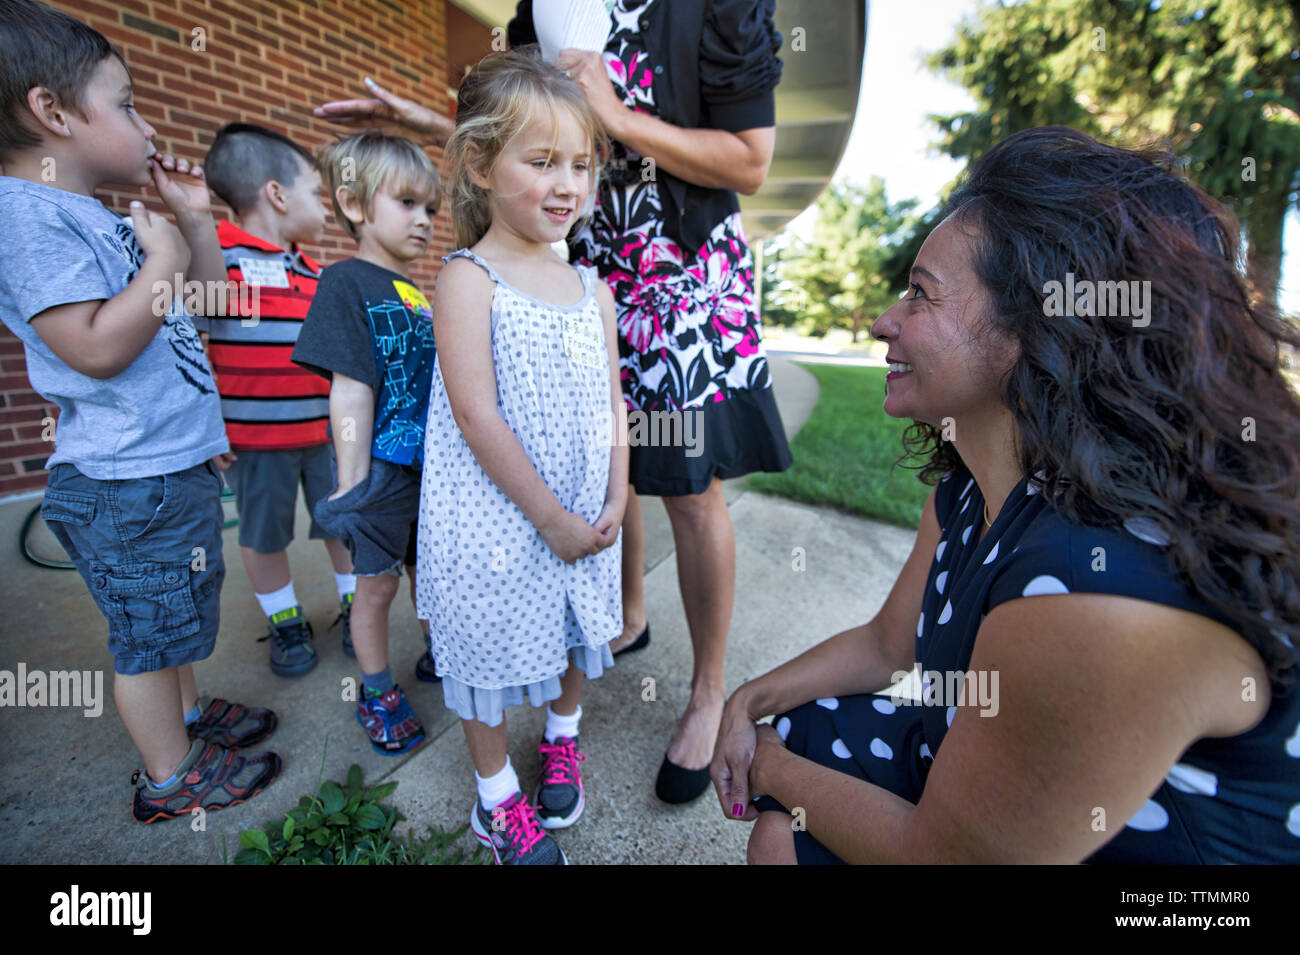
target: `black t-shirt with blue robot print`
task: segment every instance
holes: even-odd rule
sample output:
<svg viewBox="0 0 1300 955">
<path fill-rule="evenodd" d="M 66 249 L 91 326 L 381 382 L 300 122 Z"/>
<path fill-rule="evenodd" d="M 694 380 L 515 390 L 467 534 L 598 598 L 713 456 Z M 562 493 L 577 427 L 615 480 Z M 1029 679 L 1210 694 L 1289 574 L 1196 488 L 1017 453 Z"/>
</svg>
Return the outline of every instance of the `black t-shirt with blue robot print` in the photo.
<svg viewBox="0 0 1300 955">
<path fill-rule="evenodd" d="M 409 279 L 381 266 L 356 258 L 328 266 L 321 274 L 319 284 L 292 355 L 293 361 L 327 378 L 340 374 L 369 385 L 376 394 L 371 456 L 399 465 L 421 467 L 423 460 L 423 446 L 435 352 L 432 311 L 429 301 Z"/>
</svg>

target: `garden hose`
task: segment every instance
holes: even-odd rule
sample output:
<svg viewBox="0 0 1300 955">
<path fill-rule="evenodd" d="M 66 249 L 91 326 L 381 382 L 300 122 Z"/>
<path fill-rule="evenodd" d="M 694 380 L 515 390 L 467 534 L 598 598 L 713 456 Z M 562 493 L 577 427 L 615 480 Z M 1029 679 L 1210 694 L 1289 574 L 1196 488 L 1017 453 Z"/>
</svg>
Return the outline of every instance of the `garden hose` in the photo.
<svg viewBox="0 0 1300 955">
<path fill-rule="evenodd" d="M 38 504 L 25 518 L 20 529 L 20 549 L 24 557 L 31 563 L 37 566 L 53 569 L 64 570 L 75 569 L 75 564 L 70 561 L 49 559 L 34 553 L 30 545 L 29 536 L 31 529 L 40 515 L 42 505 Z M 221 499 L 223 508 L 226 501 L 234 500 L 234 492 L 227 487 L 222 490 Z M 230 518 L 223 521 L 223 530 L 238 525 L 238 518 Z"/>
</svg>

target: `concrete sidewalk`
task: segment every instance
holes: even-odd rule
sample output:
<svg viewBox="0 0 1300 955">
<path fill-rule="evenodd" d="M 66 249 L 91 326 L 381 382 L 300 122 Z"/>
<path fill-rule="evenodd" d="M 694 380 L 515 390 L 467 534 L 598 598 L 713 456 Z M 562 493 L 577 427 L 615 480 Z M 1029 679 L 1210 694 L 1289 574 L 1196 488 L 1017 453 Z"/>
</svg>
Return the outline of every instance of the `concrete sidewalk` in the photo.
<svg viewBox="0 0 1300 955">
<path fill-rule="evenodd" d="M 361 764 L 368 782 L 399 781 L 392 800 L 408 818 L 406 825 L 457 828 L 467 821 L 473 790 L 472 768 L 457 719 L 443 706 L 441 689 L 417 682 L 410 670 L 424 648 L 413 610 L 404 596 L 393 606 L 391 630 L 391 666 L 425 725 L 429 740 L 415 752 L 394 760 L 372 751 L 341 692 L 344 679 L 357 677 L 356 664 L 341 654 L 338 631 L 327 632 L 338 606 L 326 553 L 320 544 L 298 540 L 289 548 L 298 595 L 315 629 L 320 664 L 300 680 L 279 679 L 269 672 L 266 645 L 254 642 L 266 629 L 238 555 L 235 529 L 225 531 L 227 574 L 222 603 L 222 633 L 213 656 L 195 667 L 201 692 L 275 708 L 281 723 L 268 745 L 285 760 L 280 779 L 251 802 L 208 816 L 205 832 L 182 820 L 142 827 L 131 820 L 129 776 L 140 760 L 111 701 L 112 669 L 105 648 L 105 625 L 77 573 L 36 568 L 18 555 L 17 542 L 21 522 L 37 500 L 0 503 L 0 540 L 7 541 L 0 569 L 0 671 L 98 669 L 103 675 L 102 714 L 92 718 L 73 708 L 4 708 L 0 718 L 0 863 L 219 863 L 223 836 L 231 857 L 238 849 L 238 832 L 280 816 L 314 788 L 324 760 L 324 777 L 341 781 L 352 762 Z M 653 796 L 654 777 L 689 691 L 691 655 L 666 515 L 659 500 L 647 498 L 646 598 L 654 637 L 649 650 L 626 657 L 585 691 L 582 736 L 587 807 L 581 824 L 556 836 L 572 863 L 741 863 L 749 827 L 725 820 L 711 791 L 689 807 L 667 807 Z M 881 604 L 910 549 L 914 535 L 909 531 L 751 492 L 741 478 L 725 486 L 736 532 L 737 598 L 728 651 L 727 682 L 734 688 L 832 634 L 865 621 Z M 789 434 L 801 426 L 817 400 L 813 376 L 774 352 L 771 364 L 776 394 Z M 509 713 L 512 761 L 526 785 L 534 779 L 545 710 L 523 707 Z M 654 701 L 644 700 L 648 680 L 653 680 Z M 307 517 L 300 501 L 299 531 Z"/>
</svg>

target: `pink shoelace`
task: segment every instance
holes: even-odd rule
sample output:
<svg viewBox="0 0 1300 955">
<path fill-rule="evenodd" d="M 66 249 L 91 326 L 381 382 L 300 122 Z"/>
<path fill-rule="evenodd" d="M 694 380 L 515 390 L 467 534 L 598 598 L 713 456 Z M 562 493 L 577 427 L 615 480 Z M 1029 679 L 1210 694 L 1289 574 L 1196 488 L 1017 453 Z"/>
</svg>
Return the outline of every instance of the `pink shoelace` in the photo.
<svg viewBox="0 0 1300 955">
<path fill-rule="evenodd" d="M 536 820 L 533 808 L 521 794 L 514 802 L 497 807 L 492 812 L 495 827 L 500 826 L 510 837 L 520 854 L 526 854 L 542 839 L 543 834 Z"/>
<path fill-rule="evenodd" d="M 571 740 L 566 740 L 552 744 L 543 742 L 537 748 L 545 760 L 543 784 L 553 784 L 576 783 L 578 776 L 577 763 L 585 761 L 585 754 L 578 750 Z"/>
</svg>

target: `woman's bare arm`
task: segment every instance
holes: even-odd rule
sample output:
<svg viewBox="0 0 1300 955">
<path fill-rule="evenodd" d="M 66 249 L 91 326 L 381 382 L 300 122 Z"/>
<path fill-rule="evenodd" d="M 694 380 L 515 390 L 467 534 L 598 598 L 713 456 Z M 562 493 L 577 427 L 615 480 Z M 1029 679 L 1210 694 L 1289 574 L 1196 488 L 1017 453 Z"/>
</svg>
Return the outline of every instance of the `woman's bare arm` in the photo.
<svg viewBox="0 0 1300 955">
<path fill-rule="evenodd" d="M 689 129 L 673 125 L 648 114 L 626 108 L 613 90 L 600 53 L 565 50 L 558 57 L 557 66 L 568 71 L 586 93 L 589 102 L 611 137 L 645 157 L 652 158 L 656 166 L 687 182 L 700 186 L 732 190 L 745 194 L 753 194 L 762 186 L 771 164 L 775 139 L 775 127 L 764 127 L 735 132 L 713 129 Z"/>
<path fill-rule="evenodd" d="M 750 766 L 755 754 L 756 733 L 754 721 L 819 698 L 875 692 L 893 684 L 913 668 L 916 623 L 919 618 L 926 579 L 940 536 L 932 492 L 924 507 L 916 541 L 910 555 L 879 612 L 867 624 L 838 633 L 790 661 L 737 689 L 726 703 L 710 770 L 723 813 L 748 819 L 758 815 L 750 803 Z"/>
<path fill-rule="evenodd" d="M 1248 676 L 1267 688 L 1267 671 L 1248 645 L 1228 628 L 1195 614 L 1134 599 L 1108 595 L 1080 594 L 1018 599 L 997 607 L 980 628 L 969 669 L 998 673 L 995 707 L 959 707 L 932 767 L 920 802 L 914 806 L 884 789 L 808 761 L 769 741 L 758 744 L 751 777 L 754 789 L 805 811 L 808 831 L 844 860 L 864 863 L 1079 862 L 1111 839 L 1150 797 L 1187 746 L 1204 735 L 1233 735 L 1260 721 L 1268 708 L 1268 692 L 1251 702 L 1241 700 L 1242 679 Z"/>
<path fill-rule="evenodd" d="M 914 546 L 880 611 L 867 623 L 833 636 L 772 671 L 741 686 L 732 697 L 753 720 L 781 712 L 817 698 L 875 692 L 895 683 L 899 672 L 911 670 L 914 664 L 916 624 L 921 610 L 924 587 L 940 536 L 932 492 L 924 507 Z"/>
</svg>

